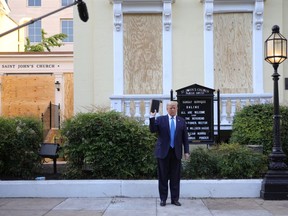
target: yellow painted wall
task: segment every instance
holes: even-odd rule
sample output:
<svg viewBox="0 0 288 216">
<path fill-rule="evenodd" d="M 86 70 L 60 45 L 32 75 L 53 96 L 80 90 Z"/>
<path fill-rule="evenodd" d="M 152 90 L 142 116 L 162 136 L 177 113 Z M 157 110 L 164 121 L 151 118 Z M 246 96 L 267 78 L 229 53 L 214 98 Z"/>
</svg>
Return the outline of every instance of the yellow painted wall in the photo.
<svg viewBox="0 0 288 216">
<path fill-rule="evenodd" d="M 263 46 L 265 40 L 269 37 L 272 32 L 272 27 L 277 24 L 280 28 L 280 32 L 284 37 L 288 38 L 288 17 L 287 13 L 288 9 L 288 0 L 266 0 L 265 3 L 264 21 L 263 42 Z M 280 74 L 280 78 L 278 83 L 279 85 L 279 97 L 280 103 L 284 103 L 288 106 L 288 95 L 287 90 L 284 89 L 284 78 L 288 76 L 288 59 L 280 65 L 278 69 L 278 73 Z M 274 71 L 273 67 L 269 63 L 265 62 L 263 56 L 264 72 L 263 70 L 264 76 L 264 86 L 265 92 L 273 92 L 273 81 L 271 76 Z"/>
<path fill-rule="evenodd" d="M 204 57 L 204 46 L 203 13 L 203 4 L 199 1 L 183 0 L 179 1 L 175 0 L 177 1 L 172 5 L 172 37 L 173 45 L 172 43 L 173 75 L 173 83 L 172 85 L 174 90 L 179 89 L 192 84 L 197 83 L 203 86 L 204 82 Z"/>
<path fill-rule="evenodd" d="M 88 107 L 93 105 L 110 107 L 110 102 L 109 98 L 113 93 L 113 31 L 114 27 L 113 18 L 113 4 L 108 0 L 101 0 L 97 1 L 91 0 L 86 0 L 90 18 L 88 22 L 84 23 L 78 19 L 75 19 L 75 44 L 74 48 L 75 56 L 75 80 L 75 112 L 86 111 Z M 204 4 L 197 0 L 176 0 L 172 7 L 172 54 L 173 80 L 172 87 L 174 90 L 196 83 L 204 85 Z M 271 29 L 273 25 L 278 24 L 283 35 L 288 37 L 288 5 L 287 0 L 265 0 L 264 5 L 263 40 L 263 46 L 265 40 L 271 33 Z M 272 66 L 265 62 L 263 57 L 264 89 L 264 93 L 273 93 L 273 84 L 271 76 L 273 72 Z M 280 102 L 287 101 L 287 90 L 284 92 L 284 76 L 288 76 L 288 59 L 279 68 L 279 73 L 282 75 L 279 82 Z M 74 14 L 78 13 L 74 7 Z"/>
<path fill-rule="evenodd" d="M 16 31 L 14 32 L 9 34 L 2 37 L 0 37 L 0 52 L 6 51 L 9 52 L 18 51 L 18 31 Z M 6 15 L 0 13 L 0 33 L 3 33 L 17 26 L 15 22 L 14 22 Z"/>
<path fill-rule="evenodd" d="M 95 105 L 110 107 L 110 101 L 109 97 L 113 94 L 113 18 L 113 5 L 108 2 L 110 1 L 103 0 L 99 1 L 89 0 L 84 2 L 86 2 L 89 12 L 89 21 L 85 23 L 78 19 L 74 20 L 76 26 L 75 29 L 77 29 L 74 34 L 75 38 L 74 49 L 75 62 L 74 73 L 74 83 L 75 103 L 74 112 L 85 111 Z M 78 13 L 76 8 L 74 8 L 74 14 Z"/>
<path fill-rule="evenodd" d="M 288 12 L 287 14 L 288 8 L 288 1 L 286 1 L 284 0 L 283 3 L 282 14 L 283 12 L 283 22 L 284 22 L 282 26 L 281 26 L 283 31 L 283 35 L 288 39 Z M 283 64 L 283 74 L 281 74 L 282 76 L 280 78 L 281 82 L 285 85 L 285 78 L 288 78 L 288 60 L 286 60 Z M 284 86 L 283 88 L 283 103 L 286 105 L 288 105 L 288 90 L 285 90 Z"/>
</svg>

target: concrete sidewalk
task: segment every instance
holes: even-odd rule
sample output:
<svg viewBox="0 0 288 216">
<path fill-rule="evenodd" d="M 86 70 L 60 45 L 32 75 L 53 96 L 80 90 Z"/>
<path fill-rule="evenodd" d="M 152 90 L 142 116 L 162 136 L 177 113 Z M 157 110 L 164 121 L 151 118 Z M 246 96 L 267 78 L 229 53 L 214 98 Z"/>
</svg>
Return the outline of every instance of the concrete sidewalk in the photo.
<svg viewBox="0 0 288 216">
<path fill-rule="evenodd" d="M 284 216 L 288 216 L 288 201 L 266 201 L 256 198 L 246 199 L 191 199 L 185 198 L 179 200 L 183 205 L 179 207 L 172 205 L 168 202 L 165 207 L 160 207 L 158 198 L 127 198 L 117 197 L 115 198 L 0 198 L 0 216 L 60 216 L 115 216 L 192 216 L 190 215 L 199 216 Z"/>
</svg>

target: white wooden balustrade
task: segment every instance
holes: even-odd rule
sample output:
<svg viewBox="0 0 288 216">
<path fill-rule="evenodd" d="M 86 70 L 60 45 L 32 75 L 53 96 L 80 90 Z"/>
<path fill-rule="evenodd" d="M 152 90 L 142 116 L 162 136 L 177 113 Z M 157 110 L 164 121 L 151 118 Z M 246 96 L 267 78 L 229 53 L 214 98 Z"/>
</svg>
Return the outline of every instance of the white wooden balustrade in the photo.
<svg viewBox="0 0 288 216">
<path fill-rule="evenodd" d="M 153 99 L 161 100 L 162 102 L 160 106 L 159 113 L 158 115 L 167 114 L 166 107 L 167 102 L 170 101 L 170 95 L 144 94 L 137 94 L 135 95 L 115 95 L 110 97 L 111 103 L 111 109 L 124 113 L 127 116 L 136 118 L 144 122 L 144 124 L 149 124 L 150 108 L 152 98 Z M 220 126 L 221 130 L 231 130 L 232 123 L 236 112 L 240 110 L 245 106 L 249 105 L 258 104 L 272 103 L 272 93 L 256 94 L 251 93 L 249 94 L 220 94 Z M 214 124 L 216 128 L 217 122 L 218 115 L 217 108 L 217 96 L 215 93 L 214 102 Z M 176 100 L 176 98 L 173 99 Z"/>
</svg>

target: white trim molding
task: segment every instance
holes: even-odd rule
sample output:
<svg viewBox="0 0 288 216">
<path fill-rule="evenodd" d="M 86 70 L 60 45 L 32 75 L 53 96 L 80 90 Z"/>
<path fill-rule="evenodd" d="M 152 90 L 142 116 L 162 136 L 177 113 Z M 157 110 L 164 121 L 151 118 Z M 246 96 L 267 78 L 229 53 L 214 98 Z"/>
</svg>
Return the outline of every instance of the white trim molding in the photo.
<svg viewBox="0 0 288 216">
<path fill-rule="evenodd" d="M 264 92 L 263 83 L 263 63 L 262 59 L 263 53 L 263 39 L 262 35 L 263 31 L 262 28 L 263 24 L 264 6 L 264 0 L 200 0 L 204 5 L 204 65 L 204 78 L 205 86 L 210 88 L 214 88 L 214 50 L 210 47 L 214 47 L 213 40 L 213 14 L 218 13 L 248 12 L 253 13 L 253 54 L 252 52 L 253 60 L 253 93 L 257 93 L 259 94 Z"/>
</svg>

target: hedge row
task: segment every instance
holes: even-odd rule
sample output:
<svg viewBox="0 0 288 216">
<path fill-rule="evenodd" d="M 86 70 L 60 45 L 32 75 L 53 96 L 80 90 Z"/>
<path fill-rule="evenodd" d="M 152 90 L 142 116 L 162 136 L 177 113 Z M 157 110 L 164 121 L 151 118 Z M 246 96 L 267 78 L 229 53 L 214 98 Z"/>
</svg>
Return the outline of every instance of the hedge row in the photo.
<svg viewBox="0 0 288 216">
<path fill-rule="evenodd" d="M 1 179 L 4 177 L 13 178 L 28 179 L 32 178 L 34 173 L 36 172 L 40 165 L 40 159 L 38 155 L 39 145 L 42 140 L 42 126 L 41 121 L 33 118 L 27 117 L 22 117 L 10 118 L 0 117 L 0 171 Z"/>
<path fill-rule="evenodd" d="M 86 113 L 80 113 L 64 122 L 62 126 L 62 137 L 65 141 L 64 148 L 67 165 L 65 178 L 70 179 L 149 179 L 157 177 L 156 168 L 156 161 L 153 154 L 156 138 L 155 134 L 150 133 L 149 128 L 141 122 L 123 115 L 114 111 L 98 111 Z M 224 178 L 258 178 L 263 176 L 267 169 L 267 155 L 271 152 L 273 144 L 273 105 L 269 104 L 248 106 L 236 113 L 233 124 L 232 136 L 229 144 L 222 144 L 209 149 L 197 148 L 191 152 L 190 160 L 183 162 L 183 177 L 191 179 Z M 42 141 L 42 126 L 40 120 L 25 117 L 7 118 L 0 117 L 0 177 L 6 176 L 24 179 L 31 179 L 40 165 L 40 159 L 38 155 L 39 145 Z M 281 106 L 281 140 L 284 153 L 288 154 L 288 107 Z M 263 145 L 264 154 L 255 153 L 245 146 L 249 144 L 256 145 Z"/>
<path fill-rule="evenodd" d="M 190 156 L 190 160 L 184 164 L 183 174 L 185 178 L 194 179 L 240 179 L 261 178 L 267 170 L 267 156 L 263 155 L 262 153 L 258 153 L 245 146 L 242 146 L 238 144 L 221 144 L 208 149 L 199 147 L 192 151 Z"/>
<path fill-rule="evenodd" d="M 274 134 L 273 129 L 273 121 L 274 109 L 273 104 L 258 104 L 254 105 L 245 107 L 235 115 L 232 127 L 232 133 L 231 137 L 230 142 L 234 142 L 238 143 L 242 145 L 263 145 L 263 153 L 267 155 L 272 152 L 273 142 L 273 138 Z M 281 121 L 280 125 L 280 129 L 281 143 L 283 151 L 288 155 L 288 106 L 280 106 Z"/>
<path fill-rule="evenodd" d="M 107 112 L 99 111 L 100 112 L 80 113 L 65 122 L 62 127 L 62 135 L 66 138 L 65 151 L 68 162 L 68 166 L 66 176 L 68 178 L 80 178 L 103 179 L 119 178 L 124 179 L 132 178 L 134 179 L 155 177 L 156 173 L 156 167 L 153 152 L 155 140 L 155 135 L 151 134 L 148 127 L 137 121 L 114 111 Z"/>
</svg>

